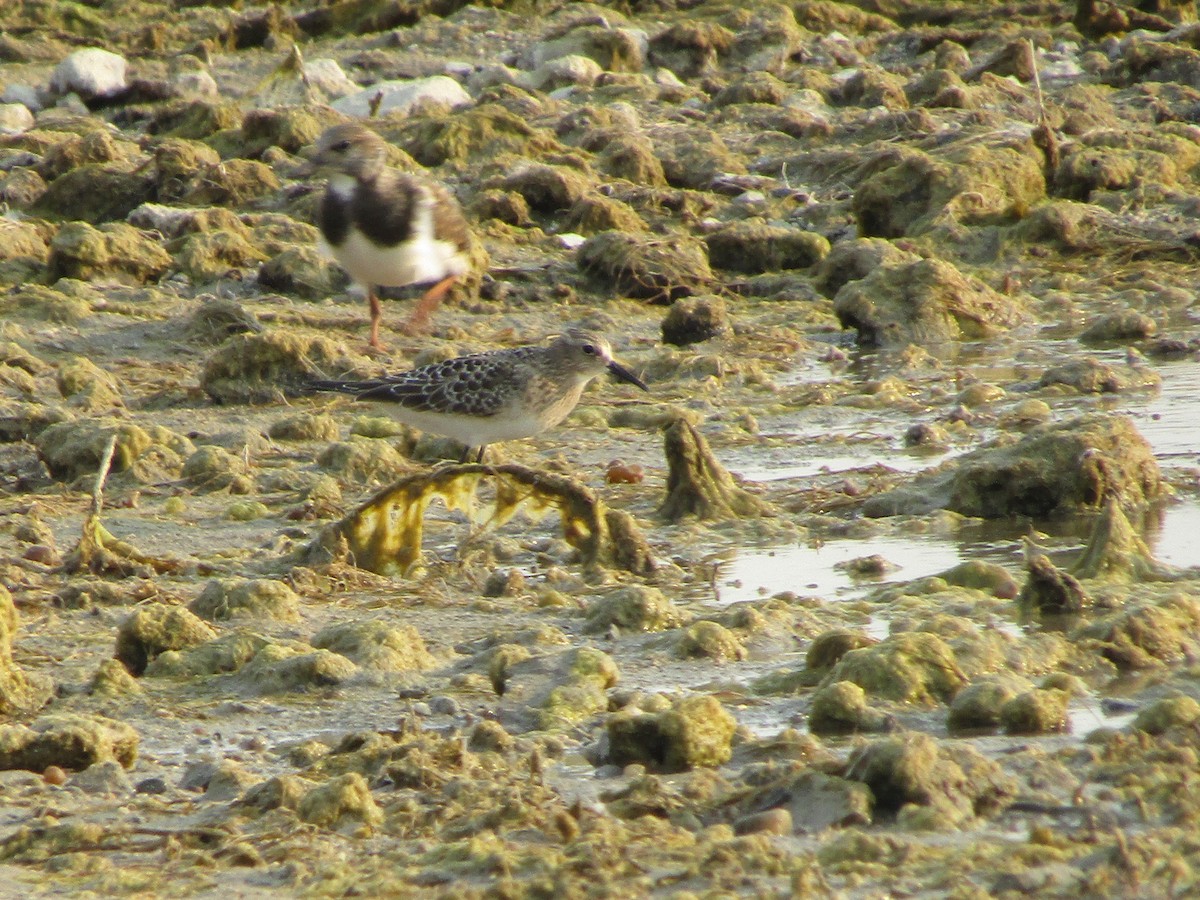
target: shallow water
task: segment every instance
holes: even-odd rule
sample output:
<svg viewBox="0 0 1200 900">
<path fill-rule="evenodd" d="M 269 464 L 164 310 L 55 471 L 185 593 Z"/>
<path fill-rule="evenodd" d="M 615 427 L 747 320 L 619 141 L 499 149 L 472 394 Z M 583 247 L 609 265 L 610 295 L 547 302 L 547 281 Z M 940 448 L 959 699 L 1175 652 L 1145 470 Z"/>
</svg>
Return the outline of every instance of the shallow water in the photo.
<svg viewBox="0 0 1200 900">
<path fill-rule="evenodd" d="M 826 599 L 851 600 L 882 583 L 906 581 L 936 574 L 966 560 L 980 559 L 1006 566 L 1019 580 L 1022 572 L 1021 536 L 1031 531 L 1027 522 L 970 523 L 955 534 L 878 535 L 867 539 L 829 539 L 810 544 L 745 547 L 731 551 L 719 565 L 716 582 L 719 601 L 724 604 L 754 600 L 783 591 L 816 595 Z M 1200 465 L 1200 449 L 1197 445 L 1195 423 L 1200 416 L 1200 366 L 1190 360 L 1156 366 L 1163 382 L 1160 392 L 1123 395 L 1113 409 L 1129 416 L 1150 444 L 1163 469 Z M 1200 499 L 1190 495 L 1148 512 L 1143 520 L 1143 538 L 1159 561 L 1179 567 L 1200 566 Z M 805 449 L 812 455 L 800 462 L 774 466 L 770 461 L 752 460 L 732 467 L 736 474 L 750 481 L 780 481 L 860 469 L 870 462 L 861 454 L 837 452 L 824 456 L 810 445 Z M 1036 523 L 1047 534 L 1038 538 L 1066 561 L 1086 542 L 1090 522 Z M 955 454 L 951 451 L 930 456 L 904 452 L 898 438 L 879 435 L 887 458 L 875 460 L 900 471 L 915 472 L 936 466 Z M 878 554 L 896 567 L 878 579 L 851 575 L 843 565 L 851 560 Z M 986 366 L 973 366 L 973 372 L 986 376 Z M 1124 354 L 1102 354 L 1113 362 Z"/>
</svg>

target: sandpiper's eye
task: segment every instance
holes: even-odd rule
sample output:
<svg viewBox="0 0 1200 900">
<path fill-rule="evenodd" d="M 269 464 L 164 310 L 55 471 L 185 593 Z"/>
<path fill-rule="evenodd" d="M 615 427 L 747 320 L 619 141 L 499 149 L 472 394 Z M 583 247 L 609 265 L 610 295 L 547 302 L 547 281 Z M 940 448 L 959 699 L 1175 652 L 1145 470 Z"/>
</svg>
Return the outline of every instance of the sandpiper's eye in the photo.
<svg viewBox="0 0 1200 900">
<path fill-rule="evenodd" d="M 584 344 L 582 347 L 583 352 L 588 355 L 597 355 L 597 350 L 595 346 L 591 344 Z"/>
<path fill-rule="evenodd" d="M 351 147 L 351 142 L 348 138 L 343 140 L 339 141 L 331 146 L 332 151 L 343 152 L 347 150 Z"/>
</svg>

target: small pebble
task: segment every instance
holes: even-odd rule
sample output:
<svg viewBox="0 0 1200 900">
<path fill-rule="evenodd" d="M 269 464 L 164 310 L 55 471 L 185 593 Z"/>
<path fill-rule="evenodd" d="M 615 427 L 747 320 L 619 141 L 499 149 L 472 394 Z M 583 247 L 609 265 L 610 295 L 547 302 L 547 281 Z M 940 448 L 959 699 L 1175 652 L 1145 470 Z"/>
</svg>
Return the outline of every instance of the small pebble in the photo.
<svg viewBox="0 0 1200 900">
<path fill-rule="evenodd" d="M 759 833 L 781 835 L 788 835 L 793 833 L 793 821 L 791 813 L 786 808 L 775 808 L 761 812 L 741 817 L 734 824 L 734 830 L 736 835 L 746 835 Z"/>
<path fill-rule="evenodd" d="M 43 779 L 47 784 L 58 785 L 63 785 L 67 779 L 67 774 L 64 769 L 55 765 L 51 765 L 46 768 L 43 773 Z"/>
<path fill-rule="evenodd" d="M 135 792 L 146 794 L 161 794 L 167 792 L 167 784 L 161 777 L 151 777 L 142 780 L 135 785 Z"/>
</svg>

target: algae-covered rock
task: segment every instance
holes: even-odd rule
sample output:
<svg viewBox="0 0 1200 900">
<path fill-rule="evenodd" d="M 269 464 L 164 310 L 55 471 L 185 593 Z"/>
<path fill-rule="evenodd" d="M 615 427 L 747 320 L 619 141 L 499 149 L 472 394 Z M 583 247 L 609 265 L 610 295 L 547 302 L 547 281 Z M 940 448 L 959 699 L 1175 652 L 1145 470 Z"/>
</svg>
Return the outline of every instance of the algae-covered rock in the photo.
<svg viewBox="0 0 1200 900">
<path fill-rule="evenodd" d="M 563 230 L 586 235 L 591 235 L 607 231 L 617 231 L 627 233 L 642 232 L 646 230 L 645 222 L 638 213 L 625 203 L 602 195 L 593 193 L 582 196 L 571 205 L 562 223 Z"/>
<path fill-rule="evenodd" d="M 235 760 L 225 759 L 220 761 L 205 787 L 204 799 L 208 801 L 226 803 L 238 800 L 249 786 L 254 783 L 254 777 L 243 765 Z"/>
<path fill-rule="evenodd" d="M 705 236 L 710 264 L 717 268 L 752 274 L 783 269 L 807 268 L 821 261 L 830 251 L 829 240 L 816 233 L 770 224 L 760 219 L 752 219 L 734 223 Z"/>
<path fill-rule="evenodd" d="M 684 658 L 705 658 L 719 662 L 743 660 L 749 655 L 742 642 L 733 632 L 716 622 L 704 620 L 695 623 L 686 629 L 680 637 L 675 649 L 677 655 Z"/>
<path fill-rule="evenodd" d="M 1200 601 L 1190 595 L 1177 594 L 1158 602 L 1146 601 L 1136 602 L 1114 613 L 1081 626 L 1071 633 L 1072 640 L 1083 640 L 1100 655 L 1124 669 L 1140 669 L 1195 657 L 1200 651 Z"/>
<path fill-rule="evenodd" d="M 1000 710 L 1000 722 L 1007 734 L 1042 734 L 1069 731 L 1068 707 L 1070 696 L 1068 692 L 1054 688 L 1030 690 L 1017 695 L 1004 703 Z"/>
<path fill-rule="evenodd" d="M 124 697 L 137 694 L 142 692 L 142 687 L 121 662 L 115 659 L 106 659 L 101 662 L 91 680 L 88 690 L 92 696 L 112 698 Z"/>
<path fill-rule="evenodd" d="M 1161 376 L 1148 367 L 1131 365 L 1116 366 L 1088 357 L 1070 361 L 1047 369 L 1038 381 L 1038 387 L 1068 387 L 1085 394 L 1120 393 L 1134 389 L 1153 389 L 1161 385 Z"/>
<path fill-rule="evenodd" d="M 684 297 L 673 302 L 661 325 L 663 343 L 684 346 L 704 341 L 725 333 L 731 328 L 724 298 L 712 295 L 696 297 Z"/>
<path fill-rule="evenodd" d="M 922 346 L 957 340 L 976 340 L 994 336 L 1023 321 L 1026 313 L 1014 300 L 998 293 L 979 280 L 964 275 L 950 263 L 939 259 L 925 259 L 877 269 L 861 279 L 846 283 L 834 297 L 834 309 L 843 327 L 855 328 L 863 345 L 896 347 L 914 343 Z"/>
<path fill-rule="evenodd" d="M 182 468 L 182 477 L 197 488 L 204 491 L 219 491 L 233 488 L 247 478 L 248 469 L 244 457 L 232 453 L 218 446 L 205 446 L 199 448 L 188 457 Z M 233 493 L 245 493 L 246 489 L 237 489 Z"/>
<path fill-rule="evenodd" d="M 153 445 L 153 439 L 145 430 L 134 424 L 101 419 L 57 423 L 46 428 L 36 437 L 35 444 L 42 459 L 55 477 L 69 481 L 97 470 L 111 439 L 116 439 L 110 467 L 111 471 L 120 472 L 129 469 L 138 458 Z"/>
<path fill-rule="evenodd" d="M 576 262 L 581 271 L 593 277 L 610 289 L 627 296 L 644 299 L 657 303 L 668 303 L 680 297 L 700 293 L 714 281 L 703 244 L 693 238 L 677 237 L 656 238 L 606 231 L 589 238 L 577 251 Z"/>
<path fill-rule="evenodd" d="M 238 673 L 238 679 L 255 691 L 266 694 L 309 690 L 340 685 L 354 677 L 359 668 L 344 656 L 324 649 L 307 652 L 301 648 L 268 643 Z"/>
<path fill-rule="evenodd" d="M 590 180 L 585 174 L 573 168 L 540 164 L 529 164 L 521 167 L 494 184 L 486 185 L 513 191 L 522 196 L 532 210 L 547 213 L 569 209 L 590 189 Z"/>
<path fill-rule="evenodd" d="M 685 126 L 668 123 L 654 126 L 648 133 L 669 185 L 682 188 L 709 189 L 715 178 L 731 174 L 744 175 L 747 171 L 741 157 L 733 153 L 723 139 L 716 132 L 693 122 Z"/>
<path fill-rule="evenodd" d="M 764 501 L 738 486 L 731 475 L 715 458 L 703 437 L 690 422 L 680 416 L 665 430 L 665 453 L 668 464 L 667 495 L 657 513 L 669 521 L 674 522 L 693 514 L 701 519 L 715 519 L 762 516 L 769 513 L 769 507 Z"/>
<path fill-rule="evenodd" d="M 289 441 L 334 441 L 339 437 L 340 430 L 336 420 L 328 414 L 299 412 L 274 422 L 268 429 L 269 436 L 274 440 Z"/>
<path fill-rule="evenodd" d="M 879 269 L 910 264 L 921 259 L 915 254 L 896 246 L 895 242 L 878 238 L 857 238 L 837 242 L 814 269 L 814 284 L 824 295 L 832 298 L 849 282 L 861 280 Z"/>
<path fill-rule="evenodd" d="M 240 271 L 264 262 L 267 256 L 244 237 L 234 231 L 197 232 L 183 238 L 174 256 L 176 266 L 196 283 L 201 284 L 232 276 L 240 278 Z"/>
<path fill-rule="evenodd" d="M 383 823 L 384 815 L 372 796 L 367 781 L 361 774 L 350 772 L 332 779 L 327 783 L 314 788 L 301 799 L 297 807 L 297 813 L 302 821 L 322 827 L 336 827 L 348 819 L 368 826 Z"/>
<path fill-rule="evenodd" d="M 104 224 L 98 229 L 84 222 L 72 222 L 64 225 L 52 240 L 48 268 L 51 279 L 72 278 L 88 281 L 112 280 L 134 285 L 157 280 L 171 265 L 171 256 L 157 244 L 129 225 L 118 222 Z"/>
<path fill-rule="evenodd" d="M 262 327 L 255 315 L 233 300 L 213 298 L 201 303 L 188 319 L 184 333 L 189 340 L 208 345 L 219 345 L 233 335 L 262 332 Z"/>
<path fill-rule="evenodd" d="M 255 160 L 232 158 L 204 169 L 200 178 L 190 185 L 180 200 L 185 203 L 198 206 L 208 206 L 225 205 L 236 208 L 261 197 L 274 194 L 280 187 L 279 180 L 270 167 Z"/>
<path fill-rule="evenodd" d="M 916 235 L 949 217 L 965 224 L 990 224 L 1014 220 L 1047 196 L 1041 156 L 1030 142 L 1008 146 L 979 141 L 955 142 L 937 155 L 909 147 L 884 149 L 871 164 L 872 173 L 856 189 L 852 205 L 862 236 L 890 238 Z"/>
<path fill-rule="evenodd" d="M 263 262 L 258 270 L 257 281 L 262 287 L 310 300 L 320 300 L 344 291 L 349 283 L 348 277 L 343 270 L 316 247 L 301 246 L 286 248 Z"/>
<path fill-rule="evenodd" d="M 897 725 L 894 717 L 870 708 L 867 704 L 865 692 L 860 686 L 848 681 L 838 681 L 821 686 L 813 696 L 808 718 L 809 730 L 814 734 L 831 734 L 864 733 L 893 730 Z"/>
<path fill-rule="evenodd" d="M 204 619 L 215 621 L 233 618 L 244 618 L 268 620 L 295 621 L 299 618 L 299 597 L 285 582 L 267 579 L 222 581 L 214 579 L 208 582 L 202 592 L 188 607 L 191 612 Z"/>
<path fill-rule="evenodd" d="M 698 696 L 682 699 L 663 712 L 654 714 L 621 712 L 609 717 L 606 727 L 609 744 L 609 759 L 616 764 L 641 763 L 669 772 L 681 771 L 699 766 L 719 766 L 731 757 L 731 742 L 737 722 L 714 697 Z"/>
<path fill-rule="evenodd" d="M 871 694 L 901 702 L 930 703 L 949 700 L 968 682 L 951 649 L 939 636 L 926 632 L 900 632 L 874 645 L 847 651 L 826 677 L 823 684 L 851 681 Z"/>
<path fill-rule="evenodd" d="M 410 625 L 391 625 L 378 621 L 337 623 L 320 631 L 311 641 L 314 647 L 330 650 L 348 658 L 364 669 L 386 672 L 420 671 L 431 667 L 434 661 L 417 629 Z"/>
<path fill-rule="evenodd" d="M 1133 728 L 1154 735 L 1163 734 L 1173 729 L 1193 727 L 1200 719 L 1200 702 L 1189 696 L 1182 696 L 1165 697 L 1157 700 L 1138 712 L 1132 724 Z"/>
<path fill-rule="evenodd" d="M 131 767 L 136 760 L 139 740 L 137 732 L 127 724 L 99 716 L 66 714 L 41 716 L 30 725 L 0 725 L 0 769 L 25 769 L 43 773 L 50 765 L 78 772 L 98 762 L 114 760 L 126 768 Z"/>
<path fill-rule="evenodd" d="M 957 693 L 951 703 L 947 720 L 947 727 L 951 732 L 978 729 L 993 729 L 999 727 L 1001 720 L 1001 712 L 1007 703 L 1031 689 L 1031 685 L 1024 679 L 1007 673 L 999 673 L 980 676 Z"/>
<path fill-rule="evenodd" d="M 270 643 L 267 639 L 259 635 L 243 631 L 236 631 L 183 650 L 164 650 L 148 664 L 144 673 L 145 677 L 192 677 L 237 672 Z"/>
<path fill-rule="evenodd" d="M 614 626 L 624 631 L 660 631 L 675 627 L 687 621 L 688 616 L 677 608 L 675 604 L 657 588 L 639 585 L 631 585 L 590 603 L 587 612 L 587 630 L 594 632 L 604 631 Z"/>
<path fill-rule="evenodd" d="M 847 652 L 877 644 L 877 640 L 864 633 L 845 629 L 835 629 L 818 634 L 813 640 L 806 654 L 806 668 L 815 672 L 826 672 L 839 662 Z"/>
<path fill-rule="evenodd" d="M 1035 427 L 1019 438 L 1004 438 L 961 457 L 931 474 L 920 476 L 903 487 L 870 498 L 864 505 L 864 515 L 924 514 L 938 508 L 948 508 L 964 515 L 991 518 L 1018 516 L 1046 518 L 1100 509 L 1111 495 L 1125 509 L 1138 508 L 1164 495 L 1165 487 L 1153 450 L 1128 417 L 1106 413 L 1092 413 L 1069 420 Z"/>
<path fill-rule="evenodd" d="M 1134 310 L 1122 310 L 1097 317 L 1079 336 L 1080 342 L 1088 344 L 1123 343 L 1153 337 L 1158 331 L 1158 323 L 1147 314 Z"/>
<path fill-rule="evenodd" d="M 367 484 L 390 481 L 412 470 L 412 464 L 391 445 L 376 439 L 353 439 L 349 441 L 332 443 L 318 454 L 317 463 L 324 468 L 351 482 Z"/>
<path fill-rule="evenodd" d="M 263 812 L 280 808 L 294 810 L 298 807 L 302 799 L 312 788 L 310 783 L 294 775 L 282 775 L 273 777 L 250 787 L 244 792 L 239 801 L 239 805 Z"/>
<path fill-rule="evenodd" d="M 945 827 L 951 828 L 975 816 L 991 814 L 1014 792 L 1015 783 L 999 766 L 968 745 L 943 745 L 931 736 L 918 732 L 881 739 L 855 750 L 848 761 L 846 777 L 866 784 L 872 790 L 877 808 L 894 812 L 909 804 L 932 807 L 945 817 Z"/>
<path fill-rule="evenodd" d="M 157 604 L 142 607 L 126 619 L 118 629 L 115 656 L 135 675 L 141 675 L 149 662 L 164 651 L 185 649 L 215 638 L 217 633 L 207 624 L 184 608 Z"/>
<path fill-rule="evenodd" d="M 56 378 L 58 389 L 69 405 L 91 414 L 124 407 L 121 388 L 116 378 L 111 374 L 101 369 L 88 359 L 81 357 L 76 357 L 63 363 L 59 368 Z"/>
<path fill-rule="evenodd" d="M 1012 575 L 1002 566 L 980 560 L 967 560 L 949 569 L 939 573 L 937 577 L 952 585 L 974 589 L 1004 599 L 1011 599 L 1017 596 L 1019 587 Z"/>
<path fill-rule="evenodd" d="M 52 688 L 48 680 L 40 676 L 31 677 L 13 660 L 12 645 L 19 622 L 19 618 L 9 590 L 0 584 L 0 715 L 7 716 L 37 708 L 48 699 Z"/>
<path fill-rule="evenodd" d="M 482 103 L 476 106 L 459 109 L 447 115 L 420 117 L 403 125 L 395 136 L 397 143 L 423 165 L 433 167 L 448 162 L 461 163 L 480 158 L 494 159 L 508 152 L 527 159 L 537 158 L 540 153 L 556 151 L 560 146 L 550 133 L 528 123 L 524 118 L 496 103 Z"/>
<path fill-rule="evenodd" d="M 307 337 L 284 331 L 272 331 L 260 334 L 239 334 L 232 337 L 217 349 L 206 363 L 200 381 L 202 389 L 217 403 L 249 403 L 274 401 L 282 397 L 284 387 L 299 384 L 319 371 L 347 371 L 354 367 L 343 345 L 321 337 Z"/>
<path fill-rule="evenodd" d="M 126 164 L 88 163 L 68 171 L 52 181 L 29 207 L 32 212 L 50 219 L 69 220 L 62 228 L 75 237 L 63 244 L 62 252 L 65 267 L 88 266 L 102 260 L 105 267 L 116 266 L 115 253 L 121 248 L 134 248 L 139 250 L 143 258 L 124 274 L 139 280 L 147 280 L 144 269 L 154 270 L 159 263 L 151 249 L 129 238 L 116 239 L 109 245 L 78 244 L 78 235 L 89 233 L 76 230 L 77 226 L 105 224 L 125 230 L 130 227 L 120 221 L 141 205 L 154 199 L 155 181 L 153 176 L 139 170 L 129 171 Z"/>
<path fill-rule="evenodd" d="M 607 709 L 607 690 L 618 682 L 619 674 L 616 664 L 608 654 L 594 648 L 582 647 L 563 653 L 554 669 L 552 685 L 530 704 L 535 709 L 538 726 L 544 729 L 561 729 L 577 725 Z"/>
</svg>

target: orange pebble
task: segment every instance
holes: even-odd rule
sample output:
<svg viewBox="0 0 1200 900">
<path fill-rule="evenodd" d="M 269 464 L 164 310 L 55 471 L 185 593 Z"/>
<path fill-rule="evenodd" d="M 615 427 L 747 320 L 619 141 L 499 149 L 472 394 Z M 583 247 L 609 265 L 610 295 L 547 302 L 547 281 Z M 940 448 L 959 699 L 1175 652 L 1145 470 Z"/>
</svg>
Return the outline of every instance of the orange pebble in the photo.
<svg viewBox="0 0 1200 900">
<path fill-rule="evenodd" d="M 613 463 L 608 466 L 606 474 L 606 482 L 613 484 L 634 484 L 642 482 L 644 475 L 642 467 L 636 464 Z"/>
<path fill-rule="evenodd" d="M 67 779 L 67 773 L 61 767 L 54 765 L 50 765 L 43 771 L 43 778 L 46 783 L 54 785 L 61 785 L 65 783 Z"/>
</svg>

